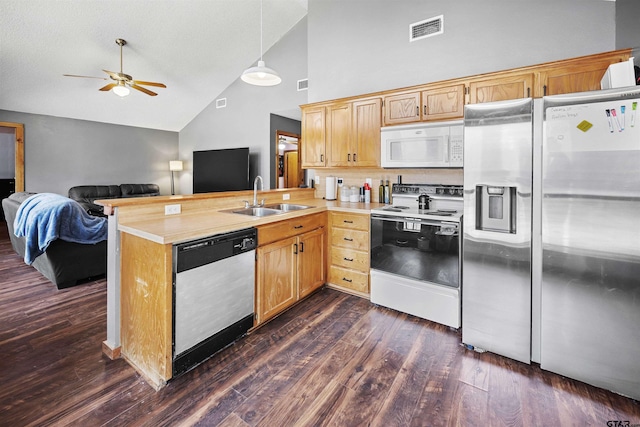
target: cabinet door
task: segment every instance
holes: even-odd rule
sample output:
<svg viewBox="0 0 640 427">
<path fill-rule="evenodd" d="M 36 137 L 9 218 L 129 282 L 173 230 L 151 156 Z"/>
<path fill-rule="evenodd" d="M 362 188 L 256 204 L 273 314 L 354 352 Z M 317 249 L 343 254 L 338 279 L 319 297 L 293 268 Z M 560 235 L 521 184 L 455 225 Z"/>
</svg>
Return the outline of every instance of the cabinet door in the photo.
<svg viewBox="0 0 640 427">
<path fill-rule="evenodd" d="M 392 125 L 406 123 L 416 122 L 420 121 L 420 92 L 411 92 L 402 94 L 386 96 L 384 98 L 384 125 Z"/>
<path fill-rule="evenodd" d="M 533 96 L 532 90 L 533 84 L 533 73 L 521 74 L 475 81 L 470 82 L 470 98 L 469 102 L 472 104 L 497 101 L 525 98 Z"/>
<path fill-rule="evenodd" d="M 422 99 L 422 120 L 437 120 L 462 118 L 464 115 L 464 93 L 465 89 L 464 84 L 426 90 L 421 93 Z"/>
<path fill-rule="evenodd" d="M 341 103 L 328 106 L 326 114 L 327 116 L 327 147 L 329 151 L 328 165 L 336 167 L 343 166 L 349 166 L 353 159 L 353 153 L 351 141 L 352 119 L 351 103 Z"/>
<path fill-rule="evenodd" d="M 324 228 L 321 228 L 304 234 L 298 238 L 298 283 L 299 299 L 307 295 L 323 285 L 326 281 L 325 273 L 326 255 L 326 233 Z"/>
<path fill-rule="evenodd" d="M 369 100 L 353 102 L 353 143 L 354 151 L 351 165 L 359 167 L 380 167 L 380 151 L 381 105 L 381 98 L 377 98 Z"/>
<path fill-rule="evenodd" d="M 292 237 L 261 247 L 257 248 L 257 261 L 256 308 L 257 324 L 262 323 L 285 309 L 297 300 L 297 275 L 295 247 L 298 237 Z"/>
<path fill-rule="evenodd" d="M 563 94 L 586 91 L 600 90 L 601 86 L 601 80 L 610 63 L 606 61 L 604 62 L 596 62 L 589 64 L 574 65 L 570 66 L 547 70 L 540 73 L 540 80 L 542 84 L 542 92 L 539 96 Z"/>
<path fill-rule="evenodd" d="M 308 167 L 324 167 L 326 163 L 325 138 L 326 131 L 325 120 L 325 107 L 317 107 L 302 110 L 302 135 L 300 143 L 301 159 L 301 164 L 303 168 Z"/>
</svg>

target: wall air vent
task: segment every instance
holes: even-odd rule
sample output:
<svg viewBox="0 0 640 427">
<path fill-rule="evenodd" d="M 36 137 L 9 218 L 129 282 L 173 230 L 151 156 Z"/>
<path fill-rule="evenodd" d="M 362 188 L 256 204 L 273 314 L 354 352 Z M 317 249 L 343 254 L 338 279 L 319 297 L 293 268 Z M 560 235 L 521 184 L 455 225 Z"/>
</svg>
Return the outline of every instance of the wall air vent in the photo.
<svg viewBox="0 0 640 427">
<path fill-rule="evenodd" d="M 297 91 L 301 91 L 309 89 L 308 88 L 308 79 L 304 79 L 302 80 L 298 80 L 297 83 Z"/>
<path fill-rule="evenodd" d="M 432 36 L 443 34 L 444 30 L 443 25 L 443 14 L 432 18 L 411 24 L 410 25 L 410 42 L 416 41 L 422 39 Z"/>
<path fill-rule="evenodd" d="M 215 104 L 217 109 L 221 108 L 225 108 L 227 105 L 227 99 L 225 98 L 221 98 L 216 100 L 216 104 Z"/>
</svg>

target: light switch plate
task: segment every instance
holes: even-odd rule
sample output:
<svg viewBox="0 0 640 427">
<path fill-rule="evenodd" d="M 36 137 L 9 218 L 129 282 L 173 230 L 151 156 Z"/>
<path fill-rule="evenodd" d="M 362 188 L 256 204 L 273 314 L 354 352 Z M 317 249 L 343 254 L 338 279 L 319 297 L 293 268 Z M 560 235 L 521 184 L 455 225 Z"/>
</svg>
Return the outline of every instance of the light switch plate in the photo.
<svg viewBox="0 0 640 427">
<path fill-rule="evenodd" d="M 290 195 L 289 193 L 285 193 L 284 195 L 283 193 L 283 200 L 290 200 Z"/>
<path fill-rule="evenodd" d="M 169 215 L 180 214 L 181 212 L 181 205 L 179 204 L 175 204 L 171 205 L 165 205 L 165 215 Z"/>
</svg>

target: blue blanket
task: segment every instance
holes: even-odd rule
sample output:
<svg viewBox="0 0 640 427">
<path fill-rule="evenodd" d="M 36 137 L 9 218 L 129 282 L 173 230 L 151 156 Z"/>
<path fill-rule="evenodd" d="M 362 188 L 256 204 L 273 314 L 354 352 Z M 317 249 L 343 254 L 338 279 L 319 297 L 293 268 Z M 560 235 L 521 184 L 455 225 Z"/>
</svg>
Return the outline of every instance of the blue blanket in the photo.
<svg viewBox="0 0 640 427">
<path fill-rule="evenodd" d="M 107 239 L 107 222 L 106 218 L 91 216 L 74 200 L 57 194 L 47 193 L 38 193 L 28 198 L 19 206 L 14 223 L 14 234 L 18 237 L 25 237 L 25 252 L 24 261 L 29 265 L 48 248 L 49 244 L 58 238 L 70 242 L 86 244 L 94 244 Z"/>
</svg>

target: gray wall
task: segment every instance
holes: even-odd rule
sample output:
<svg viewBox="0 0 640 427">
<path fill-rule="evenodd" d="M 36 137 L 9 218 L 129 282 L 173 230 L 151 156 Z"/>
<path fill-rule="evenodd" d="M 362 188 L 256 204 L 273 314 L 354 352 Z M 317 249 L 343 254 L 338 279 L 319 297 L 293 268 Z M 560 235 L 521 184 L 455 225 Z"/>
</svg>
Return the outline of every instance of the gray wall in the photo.
<svg viewBox="0 0 640 427">
<path fill-rule="evenodd" d="M 78 185 L 97 184 L 145 183 L 155 183 L 160 185 L 162 194 L 170 194 L 170 176 L 168 168 L 168 162 L 178 157 L 178 133 L 165 131 L 32 114 L 0 110 L 0 121 L 20 123 L 24 123 L 25 155 L 25 190 L 33 192 L 50 192 L 66 195 L 70 187 Z"/>
<path fill-rule="evenodd" d="M 616 0 L 616 49 L 629 48 L 633 48 L 634 61 L 636 65 L 640 65 L 640 1 L 636 0 Z"/>
<path fill-rule="evenodd" d="M 0 132 L 0 179 L 11 179 L 15 178 L 15 133 L 4 133 Z"/>
<path fill-rule="evenodd" d="M 494 0 L 490 1 L 464 0 L 400 0 L 308 0 L 308 36 L 309 102 L 321 101 L 512 68 L 607 51 L 615 50 L 615 14 L 616 2 L 597 0 Z M 409 43 L 409 24 L 433 17 L 444 14 L 444 34 Z"/>
<path fill-rule="evenodd" d="M 216 109 L 214 101 L 183 129 L 179 132 L 179 143 L 180 159 L 185 161 L 185 171 L 180 173 L 179 186 L 181 194 L 191 194 L 193 186 L 191 170 L 193 151 L 200 150 L 243 147 L 249 147 L 251 154 L 251 180 L 257 175 L 262 175 L 265 188 L 269 188 L 269 178 L 271 169 L 270 142 L 270 113 L 290 117 L 299 114 L 299 105 L 307 102 L 307 91 L 297 91 L 297 81 L 307 77 L 307 21 L 305 17 L 279 42 L 263 55 L 267 66 L 277 71 L 282 78 L 282 84 L 271 87 L 252 86 L 238 79 L 217 98 L 227 98 L 227 108 Z"/>
</svg>

